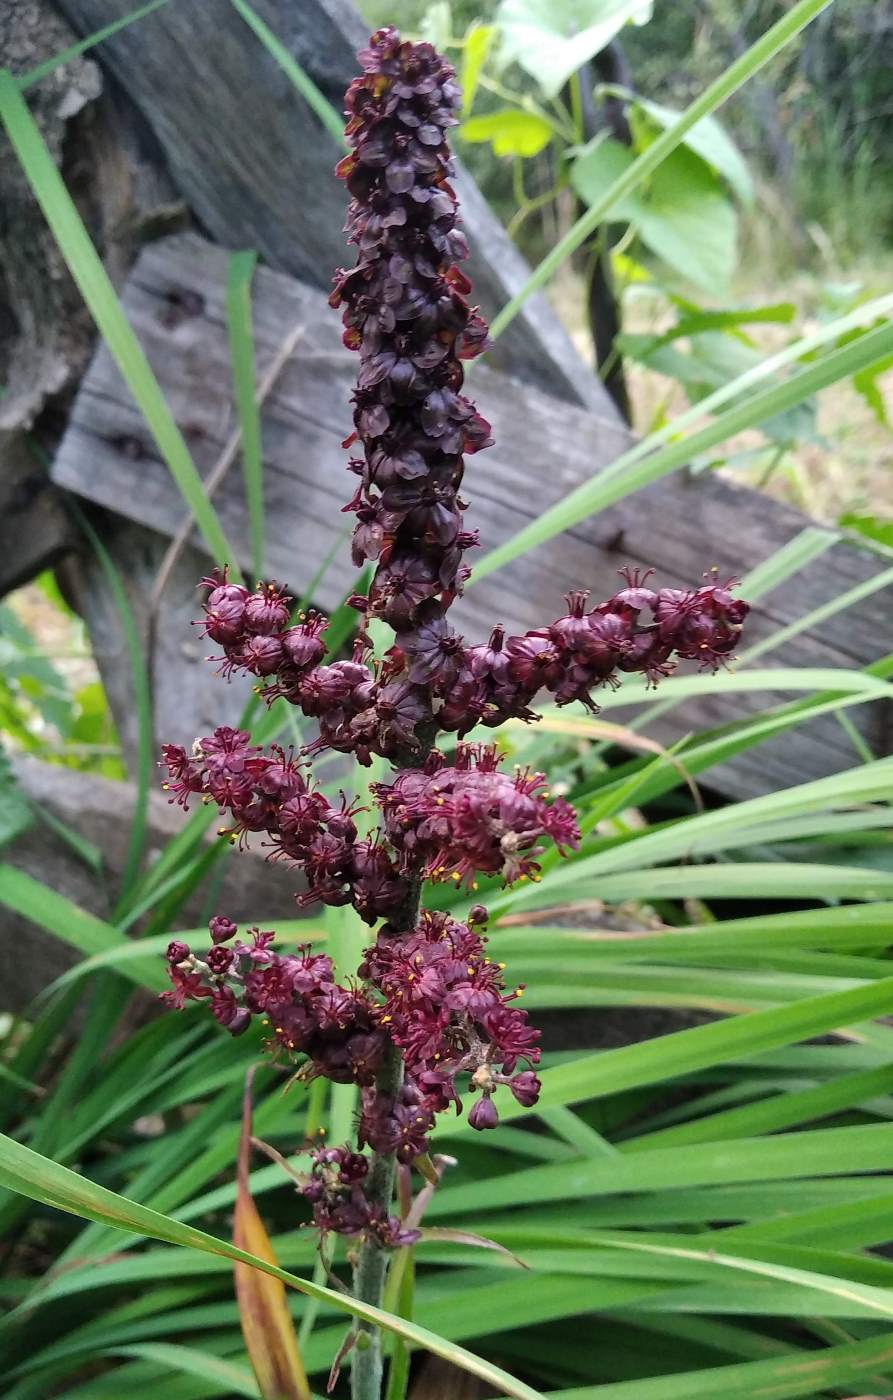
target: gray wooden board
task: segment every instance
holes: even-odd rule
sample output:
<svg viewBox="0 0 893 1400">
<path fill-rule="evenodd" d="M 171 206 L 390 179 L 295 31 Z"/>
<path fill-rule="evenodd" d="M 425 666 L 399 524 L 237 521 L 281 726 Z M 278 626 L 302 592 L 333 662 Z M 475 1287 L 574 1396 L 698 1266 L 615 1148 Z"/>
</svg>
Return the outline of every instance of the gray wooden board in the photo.
<svg viewBox="0 0 893 1400">
<path fill-rule="evenodd" d="M 177 189 L 215 241 L 230 247 L 256 247 L 268 264 L 321 288 L 329 287 L 334 268 L 347 260 L 342 231 L 347 196 L 332 170 L 341 152 L 335 141 L 228 0 L 178 0 L 112 35 L 95 52 L 102 67 L 112 73 L 139 109 L 157 139 Z M 346 87 L 359 70 L 355 52 L 368 39 L 368 28 L 348 0 L 252 0 L 252 6 L 340 113 Z M 493 362 L 558 394 L 582 402 L 617 421 L 616 408 L 573 346 L 544 296 L 531 298 L 501 341 Z M 454 180 L 472 253 L 469 268 L 484 313 L 490 318 L 526 280 L 530 270 L 461 164 Z M 88 35 L 133 9 L 132 0 L 56 0 L 57 7 L 80 34 Z"/>
<path fill-rule="evenodd" d="M 621 564 L 653 565 L 665 585 L 697 584 L 703 570 L 716 563 L 722 575 L 741 575 L 771 555 L 810 522 L 798 513 L 714 475 L 691 478 L 680 472 L 645 489 L 482 581 L 460 600 L 453 615 L 469 639 L 479 640 L 495 620 L 519 631 L 558 616 L 564 591 L 582 585 L 601 598 L 613 591 Z M 357 359 L 341 347 L 339 319 L 320 292 L 261 268 L 254 281 L 254 319 L 259 377 L 296 324 L 305 334 L 263 409 L 268 571 L 300 592 L 349 523 L 339 511 L 352 489 L 340 443 L 350 426 L 348 401 Z M 232 426 L 231 385 L 223 306 L 226 253 L 193 235 L 158 242 L 143 252 L 124 290 L 124 304 L 203 473 L 211 469 Z M 626 442 L 623 428 L 476 364 L 467 387 L 494 428 L 496 446 L 467 460 L 468 525 L 479 527 L 485 550 L 508 537 L 614 458 Z M 53 472 L 58 483 L 164 535 L 173 533 L 184 516 L 179 494 L 106 350 L 100 348 L 79 393 Z M 808 724 L 711 773 L 711 784 L 732 795 L 753 795 L 838 770 L 856 761 L 850 742 L 832 717 Z M 876 573 L 877 559 L 842 541 L 760 603 L 748 625 L 747 642 L 755 642 Z M 786 665 L 864 666 L 886 649 L 884 620 L 891 613 L 889 590 L 793 639 L 767 662 Z M 762 708 L 765 696 L 735 696 L 685 703 L 649 730 L 661 741 Z M 239 466 L 233 467 L 215 499 L 223 523 L 243 562 L 248 559 L 248 531 Z M 329 608 L 342 598 L 354 576 L 345 536 L 317 592 L 320 604 Z M 886 702 L 850 711 L 877 753 L 888 752 Z M 170 318 L 171 299 L 186 290 L 200 292 L 204 307 L 199 315 Z"/>
</svg>

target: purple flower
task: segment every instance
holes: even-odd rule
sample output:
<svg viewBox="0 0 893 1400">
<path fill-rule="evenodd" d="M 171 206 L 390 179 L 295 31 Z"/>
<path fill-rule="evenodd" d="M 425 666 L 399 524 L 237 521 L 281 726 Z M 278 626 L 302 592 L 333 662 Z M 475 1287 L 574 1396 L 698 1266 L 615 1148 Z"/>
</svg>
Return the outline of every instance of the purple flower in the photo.
<svg viewBox="0 0 893 1400">
<path fill-rule="evenodd" d="M 469 252 L 459 222 L 447 136 L 462 106 L 453 68 L 429 45 L 404 42 L 392 27 L 373 33 L 346 97 L 348 154 L 337 167 L 350 195 L 346 233 L 357 254 L 354 267 L 336 272 L 329 303 L 342 311 L 344 345 L 359 356 L 348 447 L 355 564 L 376 563 L 367 596 L 350 597 L 361 623 L 349 658 L 326 646 L 328 619 L 312 610 L 290 623 L 291 596 L 275 582 L 232 584 L 225 568 L 204 578 L 203 632 L 220 650 L 221 675 L 252 674 L 267 704 L 292 704 L 313 720 L 317 735 L 300 750 L 256 746 L 248 730 L 222 726 L 186 747 L 169 743 L 161 749 L 170 800 L 186 806 L 192 794 L 217 804 L 225 822 L 218 834 L 241 844 L 257 833 L 268 854 L 303 873 L 299 904 L 351 905 L 369 926 L 382 921 L 355 974 L 337 982 L 331 957 L 305 948 L 280 953 L 273 931 L 252 928 L 243 936 L 223 914 L 210 919 L 210 947 L 198 953 L 177 937 L 167 946 L 168 1006 L 203 1000 L 220 1026 L 237 1036 L 260 1016 L 270 1056 L 294 1064 L 297 1077 L 360 1086 L 356 1144 L 314 1149 L 301 1189 L 316 1227 L 379 1249 L 412 1244 L 420 1233 L 389 1213 L 365 1145 L 408 1166 L 428 1152 L 436 1114 L 461 1108 L 463 1092 L 475 1092 L 468 1122 L 479 1131 L 497 1126 L 494 1090 L 505 1084 L 523 1109 L 539 1100 L 539 1037 L 487 945 L 487 909 L 474 905 L 465 922 L 418 906 L 422 879 L 474 884 L 476 875 L 536 880 L 545 838 L 564 856 L 580 842 L 576 813 L 539 772 L 503 771 L 495 746 L 458 743 L 451 763 L 433 746 L 437 735 L 538 718 L 533 707 L 539 692 L 595 709 L 592 692 L 634 671 L 654 683 L 684 658 L 715 669 L 734 651 L 748 607 L 712 574 L 694 589 L 653 588 L 649 571 L 623 570 L 621 589 L 600 605 L 576 589 L 556 620 L 513 637 L 496 624 L 487 641 L 467 646 L 447 616 L 470 575 L 464 556 L 479 543 L 476 531 L 464 528 L 464 459 L 490 444 L 490 426 L 464 394 L 464 363 L 488 348 L 487 326 L 469 300 L 470 282 L 457 265 Z M 382 829 L 359 829 L 360 801 L 329 797 L 307 772 L 313 758 L 327 748 L 368 766 L 376 755 L 393 763 L 391 780 L 370 785 L 381 812 Z M 390 625 L 395 643 L 376 658 L 370 623 Z M 402 1061 L 402 1086 L 389 1075 L 396 1051 Z"/>
<path fill-rule="evenodd" d="M 468 1118 L 469 1125 L 478 1130 L 494 1129 L 498 1123 L 498 1111 L 489 1096 L 483 1096 L 474 1103 L 469 1113 Z"/>
</svg>

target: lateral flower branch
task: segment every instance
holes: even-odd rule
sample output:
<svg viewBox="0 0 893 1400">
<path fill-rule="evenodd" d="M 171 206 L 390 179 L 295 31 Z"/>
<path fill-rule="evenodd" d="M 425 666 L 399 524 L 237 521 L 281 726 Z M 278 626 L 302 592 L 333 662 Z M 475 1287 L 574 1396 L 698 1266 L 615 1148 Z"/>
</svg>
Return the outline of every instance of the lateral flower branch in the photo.
<svg viewBox="0 0 893 1400">
<path fill-rule="evenodd" d="M 247 672 L 260 679 L 268 703 L 280 698 L 318 721 L 318 738 L 300 751 L 254 747 L 246 731 L 222 727 L 192 746 L 164 745 L 170 797 L 185 806 L 193 793 L 219 805 L 234 840 L 261 833 L 272 854 L 302 871 L 307 886 L 298 904 L 351 905 L 376 932 L 354 977 L 340 985 L 326 954 L 274 952 L 275 933 L 253 929 L 245 936 L 223 915 L 210 920 L 210 950 L 195 953 L 179 939 L 169 945 L 170 1004 L 206 998 L 213 1016 L 235 1036 L 257 1015 L 268 1025 L 271 1054 L 300 1063 L 300 1075 L 359 1085 L 361 1106 L 355 1143 L 316 1149 L 303 1191 L 319 1230 L 358 1238 L 355 1287 L 368 1301 L 379 1302 L 388 1249 L 418 1238 L 391 1210 L 395 1165 L 425 1156 L 435 1117 L 474 1093 L 468 1121 L 480 1131 L 497 1126 L 493 1089 L 504 1083 L 525 1107 L 537 1102 L 538 1035 L 487 950 L 485 908 L 476 905 L 465 922 L 419 906 L 423 881 L 474 885 L 476 875 L 536 879 L 544 837 L 565 854 L 580 843 L 576 814 L 539 773 L 502 770 L 496 745 L 460 742 L 476 727 L 537 718 L 533 705 L 539 692 L 595 710 L 591 692 L 635 671 L 655 683 L 683 658 L 714 668 L 734 649 L 748 606 L 715 580 L 689 590 L 656 589 L 632 571 L 612 598 L 591 607 L 585 591 L 568 595 L 566 612 L 550 624 L 513 637 L 496 624 L 486 642 L 470 644 L 449 624 L 449 610 L 470 574 L 464 557 L 479 541 L 463 524 L 464 457 L 490 445 L 490 427 L 463 393 L 464 363 L 487 349 L 487 327 L 468 299 L 471 284 L 457 265 L 469 251 L 459 221 L 447 136 L 462 103 L 453 68 L 427 43 L 410 44 L 389 27 L 373 34 L 346 97 L 350 151 L 337 168 L 351 195 L 346 231 L 358 254 L 355 267 L 337 272 L 330 303 L 343 308 L 344 342 L 360 356 L 348 466 L 358 485 L 345 510 L 354 513 L 353 560 L 377 562 L 368 595 L 350 600 L 362 619 L 351 659 L 328 658 L 325 617 L 312 611 L 290 624 L 290 597 L 273 582 L 252 590 L 228 581 L 225 567 L 205 580 L 204 631 L 221 650 L 224 674 Z M 372 837 L 358 835 L 359 801 L 329 799 L 309 774 L 313 756 L 326 749 L 354 756 L 364 766 L 380 755 L 394 767 L 391 780 L 369 785 L 382 820 Z M 373 1341 L 354 1361 L 355 1396 L 372 1396 L 380 1368 Z M 366 629 L 371 618 L 390 625 L 394 645 L 377 659 Z M 452 760 L 435 747 L 441 732 L 459 736 Z"/>
</svg>

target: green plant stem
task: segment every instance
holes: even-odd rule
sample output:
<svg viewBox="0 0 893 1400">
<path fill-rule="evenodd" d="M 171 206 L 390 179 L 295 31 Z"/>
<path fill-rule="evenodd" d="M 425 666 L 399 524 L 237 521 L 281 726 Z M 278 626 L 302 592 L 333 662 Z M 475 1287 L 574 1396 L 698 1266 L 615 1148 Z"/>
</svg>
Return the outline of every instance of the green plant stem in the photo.
<svg viewBox="0 0 893 1400">
<path fill-rule="evenodd" d="M 354 1354 L 351 1374 L 352 1400 L 380 1400 L 382 1391 L 383 1359 L 380 1329 L 361 1318 L 358 1324 L 358 1341 Z M 381 1307 L 391 1253 L 370 1239 L 361 1246 L 354 1274 L 354 1295 L 357 1300 Z M 395 1153 L 376 1153 L 367 1180 L 365 1194 L 371 1204 L 388 1214 L 393 1196 L 397 1165 Z M 390 922 L 393 933 L 409 932 L 418 922 L 421 899 L 422 877 L 419 868 L 410 879 L 408 892 L 402 907 Z M 376 1082 L 376 1093 L 395 1100 L 403 1083 L 403 1061 L 396 1047 L 391 1044 Z M 394 767 L 421 767 L 433 747 L 434 733 L 432 725 L 431 732 L 422 735 L 419 749 L 405 750 L 394 758 Z"/>
<path fill-rule="evenodd" d="M 380 1329 L 365 1320 L 359 1320 L 358 1340 L 352 1364 L 351 1381 L 352 1400 L 380 1400 L 383 1376 L 383 1355 Z M 354 1275 L 354 1297 L 377 1307 L 381 1306 L 390 1257 L 389 1251 L 373 1241 L 366 1241 L 361 1247 Z M 396 1157 L 394 1153 L 378 1153 L 374 1158 L 367 1181 L 366 1196 L 370 1203 L 388 1213 L 393 1194 L 396 1172 Z M 377 1093 L 395 1099 L 403 1083 L 403 1061 L 396 1047 L 390 1045 L 385 1063 L 377 1078 Z"/>
</svg>

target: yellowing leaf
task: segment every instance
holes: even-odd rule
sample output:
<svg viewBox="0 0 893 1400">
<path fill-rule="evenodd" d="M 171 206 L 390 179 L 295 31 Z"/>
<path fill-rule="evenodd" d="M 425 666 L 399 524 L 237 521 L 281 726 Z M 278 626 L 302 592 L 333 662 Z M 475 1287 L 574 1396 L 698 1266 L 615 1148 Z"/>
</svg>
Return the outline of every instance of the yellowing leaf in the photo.
<svg viewBox="0 0 893 1400">
<path fill-rule="evenodd" d="M 483 24 L 475 20 L 467 31 L 464 38 L 461 77 L 460 81 L 463 93 L 462 116 L 467 117 L 472 109 L 481 70 L 486 60 L 497 31 L 496 26 Z"/>
<path fill-rule="evenodd" d="M 246 1264 L 235 1262 L 234 1267 L 235 1286 L 242 1330 L 247 1350 L 263 1400 L 312 1400 L 287 1302 L 285 1286 L 281 1281 Z M 253 1075 L 249 1075 L 245 1090 L 237 1172 L 237 1194 L 234 1218 L 233 1241 L 236 1246 L 275 1265 L 277 1261 L 267 1232 L 251 1195 L 248 1182 L 251 1134 L 251 1086 Z"/>
<path fill-rule="evenodd" d="M 490 114 L 473 117 L 463 123 L 459 129 L 461 136 L 471 143 L 490 142 L 497 157 L 505 155 L 528 157 L 538 154 L 548 143 L 552 135 L 552 129 L 547 121 L 533 113 L 514 109 L 506 108 Z"/>
</svg>

